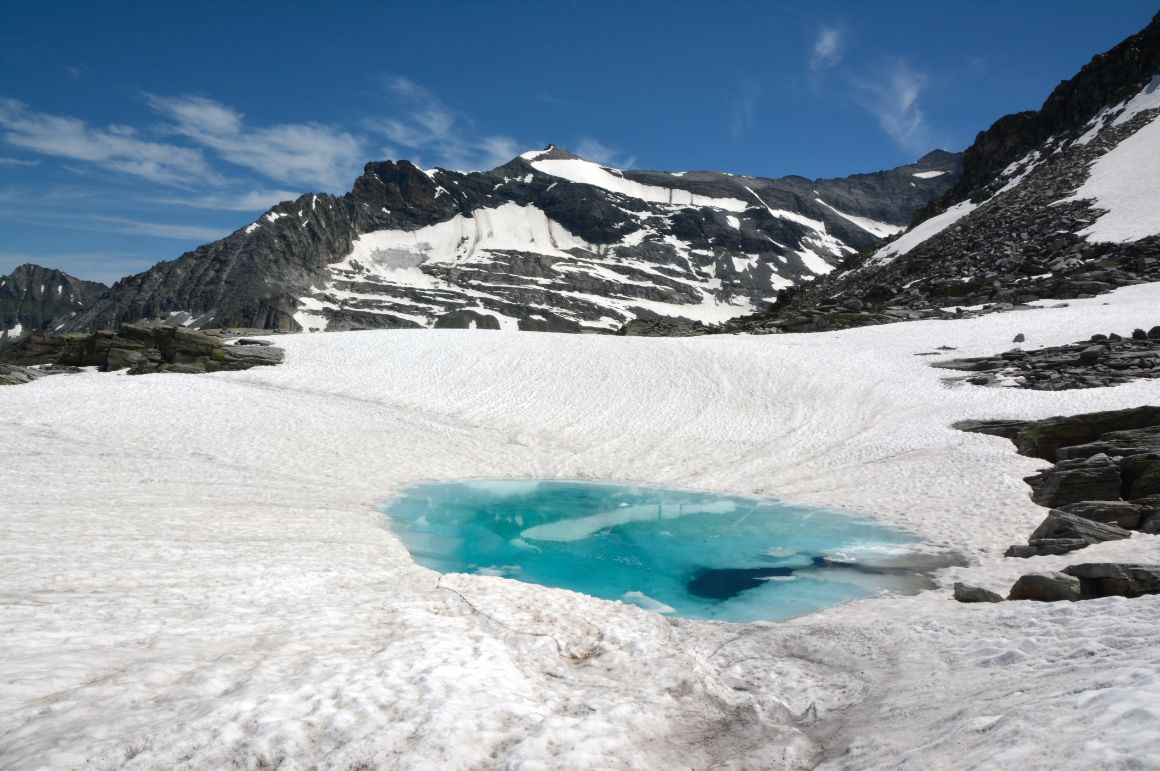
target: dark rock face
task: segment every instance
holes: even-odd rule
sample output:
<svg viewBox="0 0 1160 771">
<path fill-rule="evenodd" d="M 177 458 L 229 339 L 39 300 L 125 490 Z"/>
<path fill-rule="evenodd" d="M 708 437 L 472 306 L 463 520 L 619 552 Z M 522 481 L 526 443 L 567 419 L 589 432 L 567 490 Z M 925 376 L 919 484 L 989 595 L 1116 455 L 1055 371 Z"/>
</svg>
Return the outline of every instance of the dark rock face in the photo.
<svg viewBox="0 0 1160 771">
<path fill-rule="evenodd" d="M 1160 441 L 1160 433 L 1145 431 L 1132 434 L 1126 432 L 1160 427 L 1160 406 L 1142 406 L 1137 408 L 1054 417 L 1038 421 L 965 421 L 954 424 L 960 430 L 1002 436 L 1012 440 L 1020 454 L 1056 462 L 1059 448 L 1073 448 L 1076 452 L 1067 458 L 1088 457 L 1104 449 L 1094 449 L 1086 454 L 1078 446 L 1086 446 L 1109 435 L 1121 438 L 1121 449 L 1116 454 L 1123 454 L 1122 443 L 1132 437 L 1150 447 L 1152 441 Z"/>
<path fill-rule="evenodd" d="M 14 365 L 27 367 L 33 365 L 51 368 L 96 366 L 105 371 L 127 370 L 132 375 L 160 372 L 199 373 L 248 369 L 255 366 L 278 365 L 283 359 L 283 350 L 269 345 L 225 345 L 223 340 L 195 330 L 174 326 L 123 324 L 114 332 L 105 330 L 88 335 L 34 336 L 9 352 L 7 358 Z"/>
<path fill-rule="evenodd" d="M 1012 441 L 1021 454 L 1058 461 L 1054 466 L 1025 479 L 1032 488 L 1032 501 L 1052 508 L 1044 522 L 1031 534 L 1027 545 L 1012 545 L 1004 556 L 1025 558 L 1068 553 L 1102 541 L 1128 538 L 1132 530 L 1160 534 L 1160 408 L 1147 406 L 1133 409 L 1086 414 L 1035 421 L 964 421 L 954 425 L 961 430 L 1004 437 Z"/>
<path fill-rule="evenodd" d="M 0 346 L 14 342 L 17 338 L 44 330 L 52 320 L 83 312 L 95 302 L 109 287 L 99 283 L 81 280 L 60 271 L 25 263 L 6 276 L 0 276 Z"/>
<path fill-rule="evenodd" d="M 117 283 L 97 304 L 65 322 L 65 331 L 82 331 L 174 317 L 194 328 L 335 329 L 448 326 L 488 318 L 526 330 L 611 332 L 633 319 L 693 319 L 707 307 L 718 317 L 764 308 L 781 287 L 817 277 L 856 251 L 878 244 L 885 230 L 853 221 L 875 220 L 889 228 L 905 226 L 916 210 L 949 188 L 958 177 L 959 155 L 938 151 L 899 169 L 833 180 L 763 179 L 705 172 L 669 173 L 605 170 L 554 147 L 526 154 L 492 171 L 466 174 L 442 170 L 422 171 L 406 161 L 369 163 L 346 196 L 306 195 L 274 207 L 254 223 L 218 241 Z M 570 181 L 562 164 L 578 164 L 605 180 L 601 186 Z"/>
<path fill-rule="evenodd" d="M 1126 530 L 1139 529 L 1140 525 L 1147 517 L 1155 512 L 1153 508 L 1137 503 L 1121 501 L 1081 501 L 1059 507 L 1061 511 L 1095 522 L 1114 524 Z"/>
<path fill-rule="evenodd" d="M 1122 480 L 1119 465 L 1102 452 L 1089 458 L 1062 461 L 1051 468 L 1025 479 L 1032 488 L 1032 500 L 1040 505 L 1053 508 L 1076 502 L 1090 500 L 1114 500 L 1119 498 Z"/>
<path fill-rule="evenodd" d="M 1082 599 L 1080 579 L 1065 573 L 1049 571 L 1032 573 L 1021 576 L 1012 587 L 1007 600 L 1028 600 L 1044 602 L 1073 601 Z"/>
<path fill-rule="evenodd" d="M 1081 593 L 1084 599 L 1112 596 L 1137 597 L 1152 594 L 1160 594 L 1160 565 L 1107 563 L 1087 563 L 1064 568 L 1064 573 L 1077 579 L 1080 585 Z"/>
</svg>

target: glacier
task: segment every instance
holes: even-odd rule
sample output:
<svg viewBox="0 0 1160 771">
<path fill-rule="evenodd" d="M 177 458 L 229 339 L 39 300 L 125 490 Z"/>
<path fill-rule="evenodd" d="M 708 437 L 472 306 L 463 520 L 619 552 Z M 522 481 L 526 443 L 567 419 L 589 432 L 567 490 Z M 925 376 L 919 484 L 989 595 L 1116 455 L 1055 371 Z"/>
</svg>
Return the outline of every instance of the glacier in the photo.
<svg viewBox="0 0 1160 771">
<path fill-rule="evenodd" d="M 954 431 L 949 424 L 965 418 L 1034 418 L 1157 403 L 1157 381 L 1064 392 L 946 387 L 923 353 L 944 345 L 967 357 L 1003 351 L 1018 330 L 1031 346 L 1062 344 L 1101 331 L 1154 325 L 1160 285 L 1146 284 L 1067 304 L 959 320 L 910 322 L 814 335 L 657 339 L 562 335 L 493 335 L 467 330 L 390 330 L 277 337 L 288 358 L 280 367 L 203 376 L 76 374 L 0 390 L 3 494 L 0 498 L 0 759 L 10 768 L 380 767 L 384 768 L 703 767 L 859 768 L 1112 767 L 1155 761 L 1160 731 L 1160 597 L 970 606 L 950 601 L 953 580 L 1001 590 L 1027 569 L 1058 569 L 1067 557 L 1004 560 L 1002 549 L 1025 536 L 1042 517 L 1021 480 L 1043 462 L 1016 454 L 1003 439 Z M 423 479 L 544 477 L 612 480 L 757 495 L 866 513 L 971 559 L 938 575 L 941 588 L 915 596 L 863 599 L 784 623 L 727 624 L 670 618 L 627 604 L 490 576 L 442 575 L 418 566 L 384 525 L 379 506 L 393 491 Z M 1130 539 L 1091 546 L 1083 560 L 1160 562 L 1160 537 L 1136 534 Z"/>
</svg>

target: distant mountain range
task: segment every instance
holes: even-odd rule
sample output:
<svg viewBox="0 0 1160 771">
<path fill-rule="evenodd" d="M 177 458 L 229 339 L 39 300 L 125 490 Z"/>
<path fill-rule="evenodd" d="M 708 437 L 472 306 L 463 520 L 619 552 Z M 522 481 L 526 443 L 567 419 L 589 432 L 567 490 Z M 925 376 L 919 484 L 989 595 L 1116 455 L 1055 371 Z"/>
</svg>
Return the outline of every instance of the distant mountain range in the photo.
<svg viewBox="0 0 1160 771">
<path fill-rule="evenodd" d="M 960 155 L 935 150 L 916 163 L 888 171 L 829 180 L 766 179 L 707 172 L 670 173 L 616 170 L 593 163 L 555 147 L 522 155 L 489 172 L 472 173 L 419 169 L 407 161 L 370 163 L 346 196 L 311 194 L 278 205 L 228 237 L 120 281 L 96 301 L 53 323 L 66 331 L 110 327 L 126 321 L 156 320 L 202 328 L 239 327 L 296 330 L 422 327 L 468 327 L 611 332 L 634 318 L 680 317 L 715 322 L 768 307 L 781 289 L 824 275 L 852 255 L 903 229 L 921 207 L 951 188 L 960 176 Z"/>
<path fill-rule="evenodd" d="M 0 282 L 0 328 L 9 339 L 32 330 L 86 330 L 145 320 L 203 328 L 238 327 L 293 331 L 369 328 L 445 327 L 664 334 L 715 331 L 809 331 L 922 317 L 955 308 L 1001 307 L 1041 299 L 1089 296 L 1128 284 L 1160 278 L 1160 14 L 1145 29 L 1098 57 L 1054 90 L 1040 110 L 1001 117 L 962 154 L 937 151 L 898 169 L 831 180 L 765 179 L 720 173 L 624 171 L 586 161 L 556 146 L 524 154 L 493 170 L 475 173 L 420 169 L 406 161 L 369 163 L 347 195 L 310 194 L 275 206 L 260 218 L 223 239 L 105 287 L 28 265 Z"/>
<path fill-rule="evenodd" d="M 63 272 L 30 264 L 18 266 L 10 275 L 0 276 L 0 344 L 20 337 L 24 334 L 49 328 L 53 319 L 61 318 L 60 325 L 73 314 L 83 313 L 94 306 L 99 298 L 110 289 L 104 284 L 78 279 Z"/>
</svg>

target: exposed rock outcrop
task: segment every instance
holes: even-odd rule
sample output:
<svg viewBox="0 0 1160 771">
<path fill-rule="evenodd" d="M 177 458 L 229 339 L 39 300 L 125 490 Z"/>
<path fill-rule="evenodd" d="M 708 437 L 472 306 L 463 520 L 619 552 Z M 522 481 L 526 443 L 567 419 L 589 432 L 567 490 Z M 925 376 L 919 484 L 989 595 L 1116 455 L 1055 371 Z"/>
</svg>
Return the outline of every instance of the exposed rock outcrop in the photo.
<svg viewBox="0 0 1160 771">
<path fill-rule="evenodd" d="M 986 373 L 985 377 L 972 376 L 947 380 L 962 380 L 981 385 L 1017 387 L 1039 390 L 1058 390 L 1105 387 L 1142 379 L 1160 378 L 1160 334 L 1152 338 L 1141 330 L 1136 330 L 1139 335 L 1123 336 L 1117 333 L 1093 335 L 1090 340 L 1066 345 L 1031 350 L 1013 349 L 996 356 L 967 358 L 932 362 L 933 367 L 977 373 Z"/>
<path fill-rule="evenodd" d="M 283 360 L 283 350 L 266 344 L 252 345 L 227 345 L 223 339 L 183 327 L 124 324 L 115 332 L 105 330 L 91 334 L 34 335 L 8 352 L 6 358 L 10 365 L 41 374 L 49 374 L 66 368 L 96 367 L 103 371 L 127 370 L 132 375 L 160 372 L 199 373 L 247 369 L 256 366 L 276 365 Z"/>
</svg>

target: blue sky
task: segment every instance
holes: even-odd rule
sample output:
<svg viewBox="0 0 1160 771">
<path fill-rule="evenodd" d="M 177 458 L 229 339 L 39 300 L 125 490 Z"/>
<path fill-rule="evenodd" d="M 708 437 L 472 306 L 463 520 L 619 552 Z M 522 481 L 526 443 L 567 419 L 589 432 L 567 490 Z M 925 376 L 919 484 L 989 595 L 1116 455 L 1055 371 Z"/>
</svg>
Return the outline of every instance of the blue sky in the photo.
<svg viewBox="0 0 1160 771">
<path fill-rule="evenodd" d="M 933 148 L 964 149 L 977 132 L 1007 112 L 1037 108 L 1052 88 L 1091 58 L 1146 25 L 1158 7 L 1136 1 L 906 2 L 454 2 L 100 3 L 88 2 L 0 3 L 0 275 L 26 260 L 108 282 L 213 240 L 251 221 L 276 201 L 310 191 L 346 192 L 365 161 L 392 158 L 460 169 L 490 168 L 525 150 L 555 143 L 608 165 L 665 170 L 708 169 L 764 176 L 838 176 L 906 164 Z"/>
</svg>

